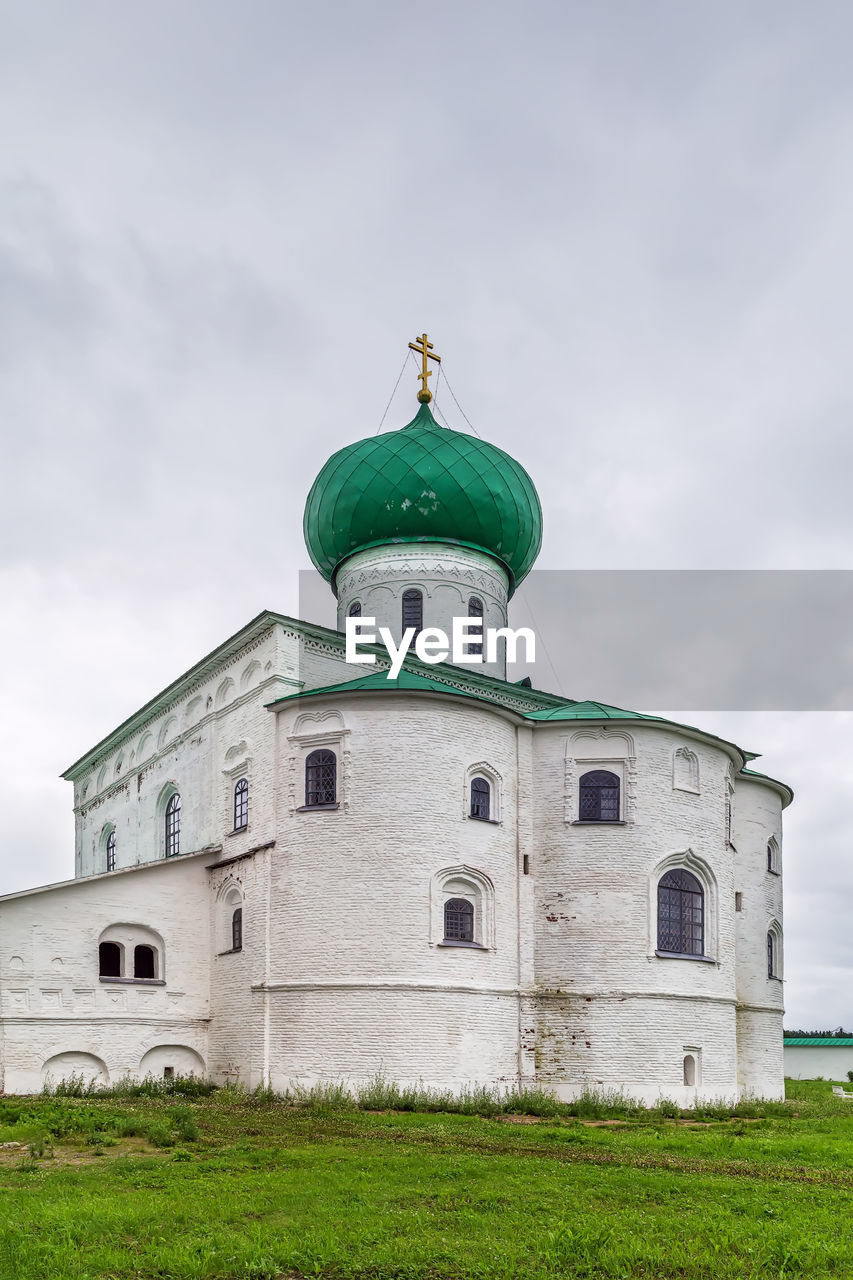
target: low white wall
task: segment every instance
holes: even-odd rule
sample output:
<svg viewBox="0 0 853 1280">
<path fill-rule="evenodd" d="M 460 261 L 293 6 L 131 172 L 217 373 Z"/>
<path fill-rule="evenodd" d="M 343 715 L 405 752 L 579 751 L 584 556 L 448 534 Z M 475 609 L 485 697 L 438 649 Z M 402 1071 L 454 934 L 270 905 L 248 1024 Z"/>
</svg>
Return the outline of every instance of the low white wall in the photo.
<svg viewBox="0 0 853 1280">
<path fill-rule="evenodd" d="M 823 1079 L 843 1082 L 847 1081 L 847 1072 L 853 1070 L 853 1046 L 840 1045 L 836 1046 L 784 1046 L 784 1071 L 786 1076 L 796 1079 Z"/>
</svg>

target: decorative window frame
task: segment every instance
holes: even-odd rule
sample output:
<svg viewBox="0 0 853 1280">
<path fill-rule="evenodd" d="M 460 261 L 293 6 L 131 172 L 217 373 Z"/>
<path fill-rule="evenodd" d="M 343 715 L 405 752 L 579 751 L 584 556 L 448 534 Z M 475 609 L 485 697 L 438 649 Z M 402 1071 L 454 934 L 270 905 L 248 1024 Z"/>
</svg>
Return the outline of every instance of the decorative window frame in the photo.
<svg viewBox="0 0 853 1280">
<path fill-rule="evenodd" d="M 253 801 L 252 792 L 252 766 L 253 760 L 252 745 L 245 739 L 226 751 L 222 772 L 224 792 L 223 801 L 223 829 L 227 837 L 245 835 L 250 831 L 252 824 Z M 234 798 L 236 785 L 244 777 L 249 785 L 249 820 L 245 827 L 234 829 Z"/>
<path fill-rule="evenodd" d="M 111 835 L 115 835 L 117 844 L 117 830 L 114 822 L 108 821 L 103 826 L 101 830 L 98 842 L 99 857 L 99 870 L 102 868 L 105 873 L 111 869 L 107 866 L 108 848 L 109 842 Z"/>
<path fill-rule="evenodd" d="M 683 959 L 693 962 L 719 964 L 720 947 L 719 940 L 719 892 L 717 879 L 709 863 L 689 848 L 667 854 L 651 868 L 648 880 L 648 959 Z M 699 881 L 703 892 L 703 955 L 684 955 L 661 952 L 657 949 L 658 929 L 658 883 L 667 872 L 682 868 L 693 874 Z"/>
<path fill-rule="evenodd" d="M 121 976 L 113 977 L 99 975 L 99 982 L 106 984 L 166 986 L 166 950 L 162 935 L 149 926 L 132 922 L 116 922 L 105 927 L 98 936 L 98 947 L 105 942 L 116 943 L 121 949 Z M 154 952 L 154 964 L 155 978 L 136 978 L 132 973 L 128 975 L 128 968 L 133 968 L 135 949 L 139 945 L 151 947 Z"/>
<path fill-rule="evenodd" d="M 682 1048 L 682 1069 L 687 1055 L 692 1056 L 694 1063 L 694 1080 L 692 1085 L 683 1084 L 683 1088 L 697 1089 L 701 1087 L 702 1083 L 702 1051 L 701 1047 L 692 1045 L 684 1045 Z"/>
<path fill-rule="evenodd" d="M 297 718 L 293 731 L 287 738 L 291 753 L 289 796 L 289 810 L 291 814 L 334 813 L 349 811 L 351 788 L 351 763 L 350 730 L 346 728 L 340 710 L 330 709 L 325 711 L 306 713 Z M 335 752 L 337 759 L 335 804 L 322 806 L 305 806 L 305 774 L 307 757 L 315 750 L 321 748 L 329 749 Z M 329 724 L 327 728 L 322 727 L 325 722 Z"/>
<path fill-rule="evenodd" d="M 765 863 L 767 872 L 777 876 L 781 876 L 781 855 L 779 842 L 776 836 L 772 834 L 768 838 L 765 847 Z"/>
<path fill-rule="evenodd" d="M 765 946 L 767 937 L 772 937 L 774 944 L 774 973 L 767 973 L 767 981 L 784 981 L 784 967 L 783 934 L 780 922 L 775 917 L 768 921 L 765 938 Z"/>
<path fill-rule="evenodd" d="M 614 731 L 602 726 L 581 730 L 566 739 L 564 762 L 564 824 L 591 827 L 599 825 L 610 828 L 634 823 L 636 818 L 636 755 L 633 737 L 621 729 Z M 599 823 L 580 821 L 580 777 L 599 768 L 614 773 L 620 780 L 620 815 L 618 820 Z M 622 747 L 620 754 L 609 754 L 601 750 L 595 751 L 596 744 L 605 742 Z"/>
<path fill-rule="evenodd" d="M 216 895 L 216 910 L 215 933 L 216 951 L 218 955 L 239 954 L 245 947 L 245 931 L 246 919 L 245 912 L 246 898 L 242 885 L 231 875 L 224 882 Z M 233 946 L 232 923 L 233 912 L 238 907 L 244 908 L 243 923 L 243 946 L 236 952 Z"/>
<path fill-rule="evenodd" d="M 181 801 L 181 821 L 179 837 L 179 853 L 171 857 L 179 857 L 185 837 L 185 818 L 184 797 L 180 787 L 174 779 L 169 779 L 161 788 L 156 805 L 156 823 L 158 846 L 157 851 L 160 859 L 167 860 L 166 847 L 166 811 L 172 797 L 177 794 Z"/>
<path fill-rule="evenodd" d="M 672 788 L 676 790 L 697 795 L 701 793 L 700 783 L 699 760 L 698 754 L 689 748 L 681 746 L 673 750 L 672 763 Z M 679 760 L 685 761 L 687 769 L 687 777 L 679 780 Z"/>
<path fill-rule="evenodd" d="M 463 948 L 485 951 L 496 951 L 495 936 L 494 884 L 484 872 L 465 864 L 442 868 L 433 875 L 430 888 L 429 942 L 432 947 Z M 473 942 L 444 941 L 444 909 L 446 901 L 459 897 L 471 900 L 474 906 Z"/>
<path fill-rule="evenodd" d="M 483 822 L 501 826 L 503 822 L 503 776 L 492 766 L 484 761 L 468 766 L 465 772 L 463 788 L 462 805 L 463 819 L 477 823 Z M 470 792 L 472 780 L 477 777 L 482 777 L 488 782 L 490 789 L 490 815 L 488 819 L 473 818 L 470 812 Z"/>
</svg>

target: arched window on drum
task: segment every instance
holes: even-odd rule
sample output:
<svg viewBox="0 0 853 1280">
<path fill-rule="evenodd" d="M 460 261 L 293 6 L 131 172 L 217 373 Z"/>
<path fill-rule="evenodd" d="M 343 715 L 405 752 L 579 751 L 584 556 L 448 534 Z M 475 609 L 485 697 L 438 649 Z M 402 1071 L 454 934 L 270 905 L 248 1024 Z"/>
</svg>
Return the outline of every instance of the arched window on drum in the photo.
<svg viewBox="0 0 853 1280">
<path fill-rule="evenodd" d="M 403 592 L 402 599 L 402 629 L 405 634 L 406 628 L 414 628 L 415 639 L 423 628 L 423 594 L 419 589 L 411 588 Z"/>
</svg>

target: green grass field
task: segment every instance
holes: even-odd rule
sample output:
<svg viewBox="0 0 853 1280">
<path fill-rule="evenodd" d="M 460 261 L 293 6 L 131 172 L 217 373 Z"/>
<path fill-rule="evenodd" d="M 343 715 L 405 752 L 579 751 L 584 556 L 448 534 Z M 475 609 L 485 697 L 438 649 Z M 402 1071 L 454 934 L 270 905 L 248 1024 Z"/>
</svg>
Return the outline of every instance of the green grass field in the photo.
<svg viewBox="0 0 853 1280">
<path fill-rule="evenodd" d="M 5 1280 L 149 1280 L 271 1280 L 282 1276 L 390 1279 L 606 1277 L 853 1277 L 853 1104 L 832 1097 L 829 1082 L 789 1082 L 789 1103 L 741 1108 L 729 1119 L 716 1109 L 696 1118 L 586 1102 L 550 1115 L 500 1114 L 483 1115 L 356 1108 L 331 1089 L 325 1096 L 281 1102 L 223 1089 L 206 1098 L 109 1096 L 0 1099 L 0 1279 Z M 379 1086 L 367 1101 L 402 1101 Z M 554 1112 L 553 1103 L 532 1096 L 533 1109 Z"/>
</svg>

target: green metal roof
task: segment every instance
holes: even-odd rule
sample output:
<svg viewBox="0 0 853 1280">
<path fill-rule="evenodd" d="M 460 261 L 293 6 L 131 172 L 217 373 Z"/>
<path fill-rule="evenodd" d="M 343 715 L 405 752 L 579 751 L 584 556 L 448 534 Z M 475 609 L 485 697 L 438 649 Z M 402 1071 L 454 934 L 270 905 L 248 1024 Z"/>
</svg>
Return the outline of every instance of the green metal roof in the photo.
<svg viewBox="0 0 853 1280">
<path fill-rule="evenodd" d="M 642 720 L 674 724 L 657 716 L 630 711 L 594 701 L 570 702 L 564 706 L 549 708 L 529 713 L 528 718 L 540 720 L 617 719 Z"/>
<path fill-rule="evenodd" d="M 410 424 L 400 430 L 359 440 L 331 456 L 319 473 L 307 498 L 303 523 L 305 540 L 314 565 L 330 581 L 343 560 L 362 548 L 390 543 L 448 542 L 484 550 L 504 565 L 510 577 L 510 592 L 526 576 L 540 549 L 542 534 L 542 513 L 536 489 L 524 468 L 501 449 L 476 437 L 441 427 L 425 403 Z"/>
<path fill-rule="evenodd" d="M 853 1037 L 791 1037 L 785 1036 L 783 1041 L 784 1047 L 853 1047 Z"/>
<path fill-rule="evenodd" d="M 317 695 L 346 693 L 407 691 L 426 692 L 435 692 L 468 698 L 480 701 L 494 702 L 487 691 L 471 689 L 467 690 L 402 669 L 396 678 L 389 678 L 385 669 L 354 680 L 324 687 L 307 689 L 283 696 L 266 705 L 272 707 L 301 698 Z"/>
</svg>

